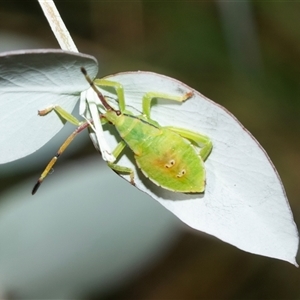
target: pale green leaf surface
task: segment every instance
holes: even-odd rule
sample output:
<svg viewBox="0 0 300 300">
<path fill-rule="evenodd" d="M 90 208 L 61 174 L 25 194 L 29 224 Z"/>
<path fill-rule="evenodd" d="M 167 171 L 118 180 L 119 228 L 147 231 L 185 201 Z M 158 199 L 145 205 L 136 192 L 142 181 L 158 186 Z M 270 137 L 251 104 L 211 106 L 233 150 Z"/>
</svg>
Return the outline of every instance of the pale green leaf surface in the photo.
<svg viewBox="0 0 300 300">
<path fill-rule="evenodd" d="M 38 110 L 43 109 L 52 104 L 57 104 L 61 106 L 70 113 L 73 109 L 80 97 L 80 93 L 88 88 L 88 84 L 80 71 L 80 67 L 83 66 L 89 71 L 90 76 L 95 77 L 98 71 L 98 65 L 95 58 L 86 54 L 68 52 L 50 49 L 43 49 L 39 50 L 33 50 L 6 52 L 0 54 L 0 163 L 6 163 L 26 156 L 37 150 L 50 140 L 64 125 L 54 112 L 43 117 L 37 117 Z"/>
<path fill-rule="evenodd" d="M 193 90 L 194 94 L 192 98 L 181 104 L 159 100 L 157 104 L 152 106 L 151 117 L 162 125 L 170 125 L 189 129 L 209 136 L 212 140 L 214 149 L 205 164 L 207 172 L 207 186 L 204 194 L 192 195 L 170 192 L 157 186 L 144 177 L 142 173 L 138 171 L 136 165 L 124 154 L 118 164 L 134 168 L 136 175 L 135 181 L 138 188 L 154 198 L 189 226 L 215 236 L 241 249 L 249 252 L 280 259 L 296 264 L 295 258 L 298 247 L 298 234 L 284 188 L 275 168 L 264 150 L 255 139 L 241 124 L 235 117 L 222 107 Z M 136 111 L 132 108 L 141 110 L 141 99 L 146 92 L 157 91 L 169 94 L 180 94 L 188 92 L 193 89 L 180 82 L 165 76 L 148 72 L 128 72 L 107 77 L 106 79 L 119 82 L 123 85 L 128 110 Z M 115 136 L 106 131 L 106 136 L 112 148 L 116 143 Z M 113 98 L 113 93 L 103 92 Z M 124 176 L 127 181 L 129 176 Z"/>
</svg>

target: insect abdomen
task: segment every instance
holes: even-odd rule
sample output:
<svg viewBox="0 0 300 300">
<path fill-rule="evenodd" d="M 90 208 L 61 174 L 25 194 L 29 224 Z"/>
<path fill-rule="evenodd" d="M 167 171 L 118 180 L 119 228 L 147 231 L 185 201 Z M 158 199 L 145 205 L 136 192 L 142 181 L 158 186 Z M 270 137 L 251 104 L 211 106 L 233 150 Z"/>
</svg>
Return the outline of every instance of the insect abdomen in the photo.
<svg viewBox="0 0 300 300">
<path fill-rule="evenodd" d="M 204 191 L 205 187 L 205 171 L 204 164 L 201 158 L 196 152 L 194 147 L 186 140 L 176 133 L 167 128 L 159 127 L 133 116 L 123 114 L 115 125 L 121 137 L 131 149 L 134 153 L 138 166 L 149 179 L 158 185 L 166 189 L 173 191 L 187 193 L 199 193 Z"/>
<path fill-rule="evenodd" d="M 196 193 L 203 192 L 205 188 L 205 171 L 202 160 L 195 150 L 193 146 L 179 135 L 166 128 L 162 128 L 163 134 L 152 139 L 151 146 L 143 151 L 142 155 L 135 157 L 138 164 L 141 169 L 146 176 L 157 184 L 169 190 L 187 193 Z"/>
</svg>

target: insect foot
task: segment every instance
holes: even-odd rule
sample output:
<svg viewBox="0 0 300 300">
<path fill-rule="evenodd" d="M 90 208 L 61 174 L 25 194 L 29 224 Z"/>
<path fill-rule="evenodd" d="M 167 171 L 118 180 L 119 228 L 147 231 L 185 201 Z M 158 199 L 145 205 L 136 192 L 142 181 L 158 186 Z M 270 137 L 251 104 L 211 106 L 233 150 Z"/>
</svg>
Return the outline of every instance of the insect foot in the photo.
<svg viewBox="0 0 300 300">
<path fill-rule="evenodd" d="M 53 109 L 54 111 L 54 109 L 56 105 L 52 105 L 44 109 L 40 110 L 38 110 L 38 115 L 40 116 L 44 116 L 51 112 Z"/>
</svg>

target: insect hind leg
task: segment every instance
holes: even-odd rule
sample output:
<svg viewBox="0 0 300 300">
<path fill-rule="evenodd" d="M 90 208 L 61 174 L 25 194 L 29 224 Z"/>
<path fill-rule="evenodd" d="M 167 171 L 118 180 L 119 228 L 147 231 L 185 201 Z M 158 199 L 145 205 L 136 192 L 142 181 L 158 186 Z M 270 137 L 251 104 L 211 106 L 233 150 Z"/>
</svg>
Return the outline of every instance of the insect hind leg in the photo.
<svg viewBox="0 0 300 300">
<path fill-rule="evenodd" d="M 204 162 L 205 161 L 211 153 L 213 146 L 212 142 L 210 138 L 204 135 L 185 129 L 174 127 L 169 126 L 165 128 L 167 128 L 177 133 L 181 136 L 195 143 L 201 148 L 199 153 Z"/>
</svg>

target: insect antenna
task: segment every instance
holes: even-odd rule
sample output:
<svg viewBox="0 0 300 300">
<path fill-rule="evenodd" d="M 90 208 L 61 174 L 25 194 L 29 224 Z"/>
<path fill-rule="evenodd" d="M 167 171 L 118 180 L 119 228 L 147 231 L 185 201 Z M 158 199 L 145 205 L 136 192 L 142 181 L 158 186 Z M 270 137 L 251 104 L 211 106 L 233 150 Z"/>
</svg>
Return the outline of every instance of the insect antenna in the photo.
<svg viewBox="0 0 300 300">
<path fill-rule="evenodd" d="M 54 157 L 53 157 L 44 170 L 37 181 L 32 190 L 32 195 L 34 195 L 37 191 L 44 180 L 49 173 L 52 169 L 54 165 L 57 161 L 58 159 L 77 135 L 77 134 L 81 132 L 85 129 L 90 126 L 90 124 L 94 121 L 90 120 L 89 122 L 82 123 L 79 127 L 78 126 L 74 132 L 68 137 L 58 150 Z"/>
<path fill-rule="evenodd" d="M 83 67 L 81 67 L 81 71 L 84 75 L 86 79 L 99 98 L 101 102 L 105 108 L 106 110 L 110 110 L 116 112 L 117 115 L 121 114 L 121 112 L 117 110 L 110 106 L 104 97 L 101 93 L 96 87 L 94 83 L 91 79 L 87 73 L 86 69 Z"/>
</svg>

